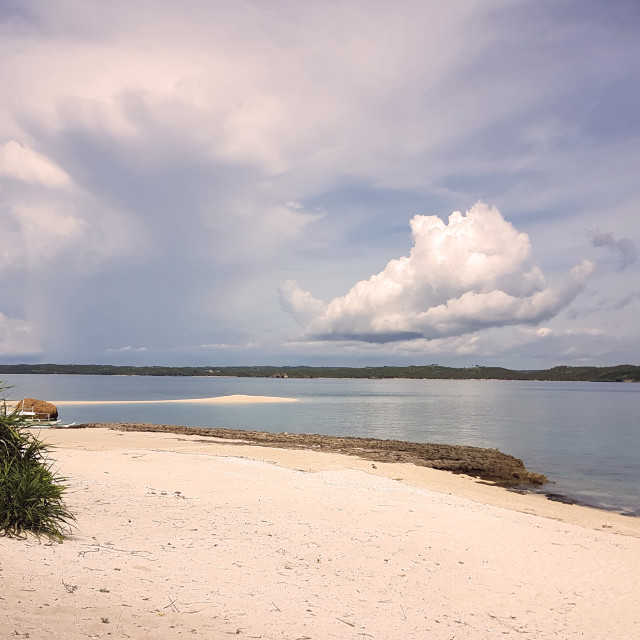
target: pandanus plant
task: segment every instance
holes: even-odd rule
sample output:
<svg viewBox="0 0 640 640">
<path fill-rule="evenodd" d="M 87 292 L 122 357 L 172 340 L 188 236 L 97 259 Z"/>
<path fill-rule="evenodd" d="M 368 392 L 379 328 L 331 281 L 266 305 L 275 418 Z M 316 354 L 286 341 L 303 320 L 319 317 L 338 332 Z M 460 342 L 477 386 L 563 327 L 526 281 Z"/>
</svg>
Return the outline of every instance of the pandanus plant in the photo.
<svg viewBox="0 0 640 640">
<path fill-rule="evenodd" d="M 48 446 L 23 424 L 23 420 L 16 411 L 8 411 L 6 401 L 0 401 L 0 485 L 0 535 L 24 537 L 29 531 L 39 537 L 43 536 L 61 542 L 70 530 L 74 517 L 64 504 L 63 495 L 66 489 L 65 479 L 56 473 L 48 456 Z M 0 393 L 4 393 L 7 388 L 0 383 Z"/>
</svg>

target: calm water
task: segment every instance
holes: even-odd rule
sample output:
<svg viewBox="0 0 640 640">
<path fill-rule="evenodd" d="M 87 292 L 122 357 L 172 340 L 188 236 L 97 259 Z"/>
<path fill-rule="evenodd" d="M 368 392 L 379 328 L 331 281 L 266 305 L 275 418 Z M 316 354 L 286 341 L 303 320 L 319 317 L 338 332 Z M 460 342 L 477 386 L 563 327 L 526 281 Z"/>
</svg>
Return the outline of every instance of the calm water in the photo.
<svg viewBox="0 0 640 640">
<path fill-rule="evenodd" d="M 301 402 L 264 405 L 122 405 L 61 407 L 61 419 L 66 422 L 140 422 L 262 430 L 280 432 L 359 436 L 492 447 L 522 459 L 530 470 L 543 473 L 554 482 L 544 488 L 577 501 L 640 516 L 640 385 L 609 383 L 566 383 L 499 381 L 272 379 L 157 377 L 14 375 L 5 377 L 13 399 L 29 396 L 50 400 L 142 400 L 207 397 L 237 394 L 296 397 Z"/>
</svg>

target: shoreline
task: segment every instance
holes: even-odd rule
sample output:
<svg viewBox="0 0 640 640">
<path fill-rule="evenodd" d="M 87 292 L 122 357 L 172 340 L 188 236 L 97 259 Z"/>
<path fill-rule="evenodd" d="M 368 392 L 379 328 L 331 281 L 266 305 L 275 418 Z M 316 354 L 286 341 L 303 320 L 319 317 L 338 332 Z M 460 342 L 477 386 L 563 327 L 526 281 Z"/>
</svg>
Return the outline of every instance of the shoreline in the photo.
<svg viewBox="0 0 640 640">
<path fill-rule="evenodd" d="M 105 428 L 118 431 L 133 432 L 167 433 L 225 440 L 242 445 L 252 445 L 291 449 L 310 449 L 320 452 L 342 453 L 374 462 L 400 462 L 463 474 L 506 486 L 525 485 L 543 485 L 548 481 L 544 475 L 528 471 L 521 460 L 497 450 L 470 446 L 411 442 L 399 440 L 314 434 L 276 433 L 264 431 L 196 427 L 143 423 L 82 423 L 65 427 L 51 427 L 72 429 L 95 428 Z"/>
<path fill-rule="evenodd" d="M 374 462 L 341 453 L 263 446 L 186 434 L 89 428 L 43 430 L 57 471 L 68 478 L 67 504 L 77 516 L 76 528 L 62 545 L 0 537 L 0 637 L 30 637 L 39 640 L 126 640 L 170 640 L 187 637 L 221 640 L 230 637 L 288 640 L 329 638 L 391 640 L 480 640 L 523 637 L 599 640 L 604 637 L 634 638 L 640 625 L 640 594 L 636 587 L 640 564 L 640 521 L 595 510 L 550 502 L 540 496 L 515 494 L 468 477 L 401 462 Z"/>
<path fill-rule="evenodd" d="M 248 458 L 299 470 L 304 461 L 309 470 L 342 467 L 355 469 L 421 488 L 440 491 L 485 504 L 596 529 L 609 529 L 621 534 L 640 538 L 640 518 L 626 516 L 618 512 L 584 504 L 549 499 L 540 484 L 531 484 L 522 491 L 524 485 L 496 482 L 447 468 L 445 463 L 439 468 L 417 464 L 411 455 L 404 458 L 392 446 L 396 444 L 441 448 L 445 450 L 466 449 L 495 452 L 507 458 L 513 458 L 496 450 L 448 445 L 424 445 L 399 441 L 281 433 L 148 424 L 106 423 L 88 423 L 64 427 L 44 428 L 42 438 L 56 447 L 69 447 L 102 451 L 129 447 L 184 454 Z M 361 447 L 349 447 L 348 442 L 370 441 L 374 443 L 392 445 L 388 456 L 375 449 L 367 452 Z M 321 448 L 319 442 L 330 445 Z"/>
<path fill-rule="evenodd" d="M 263 431 L 141 423 L 74 423 L 70 425 L 50 425 L 52 429 L 70 428 L 74 429 L 91 428 L 105 428 L 122 431 L 163 432 L 232 441 L 237 445 L 255 445 L 267 447 L 298 449 L 312 449 L 318 451 L 343 453 L 375 462 L 408 463 L 474 477 L 516 493 L 542 496 L 552 502 L 594 509 L 631 518 L 640 518 L 640 512 L 619 508 L 610 508 L 572 498 L 552 490 L 554 483 L 541 474 L 529 471 L 521 460 L 497 450 L 470 446 L 423 443 L 387 439 L 311 434 L 275 433 Z"/>
</svg>

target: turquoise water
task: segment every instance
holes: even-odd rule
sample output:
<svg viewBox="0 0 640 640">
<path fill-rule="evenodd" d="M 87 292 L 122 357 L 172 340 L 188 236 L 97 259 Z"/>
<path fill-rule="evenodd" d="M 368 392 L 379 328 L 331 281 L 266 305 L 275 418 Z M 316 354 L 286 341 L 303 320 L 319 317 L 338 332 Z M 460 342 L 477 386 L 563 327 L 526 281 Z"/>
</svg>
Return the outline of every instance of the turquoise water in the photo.
<svg viewBox="0 0 640 640">
<path fill-rule="evenodd" d="M 49 400 L 153 400 L 207 397 L 237 394 L 297 397 L 298 403 L 226 405 L 153 404 L 61 407 L 61 419 L 66 422 L 145 422 L 193 426 L 251 429 L 281 432 L 357 436 L 493 447 L 522 459 L 530 470 L 543 473 L 553 482 L 544 489 L 578 502 L 640 516 L 640 385 L 612 383 L 528 382 L 508 381 L 276 379 L 94 376 L 14 376 L 7 376 L 7 383 L 14 386 L 9 397 L 31 396 Z"/>
</svg>

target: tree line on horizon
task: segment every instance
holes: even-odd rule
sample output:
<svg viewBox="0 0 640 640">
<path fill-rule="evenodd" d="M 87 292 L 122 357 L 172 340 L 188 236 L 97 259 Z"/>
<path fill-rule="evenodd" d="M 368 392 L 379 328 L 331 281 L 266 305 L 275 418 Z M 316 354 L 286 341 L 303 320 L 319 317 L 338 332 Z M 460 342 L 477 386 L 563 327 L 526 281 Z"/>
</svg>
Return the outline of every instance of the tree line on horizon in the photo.
<svg viewBox="0 0 640 640">
<path fill-rule="evenodd" d="M 381 379 L 399 378 L 410 379 L 439 379 L 565 381 L 621 382 L 640 382 L 640 366 L 626 364 L 606 367 L 562 365 L 543 370 L 514 370 L 501 367 L 479 366 L 456 368 L 436 364 L 403 366 L 333 367 L 293 366 L 214 366 L 192 367 L 101 365 L 92 364 L 0 364 L 0 374 L 132 375 L 147 376 L 252 377 L 293 378 L 336 378 Z"/>
</svg>

